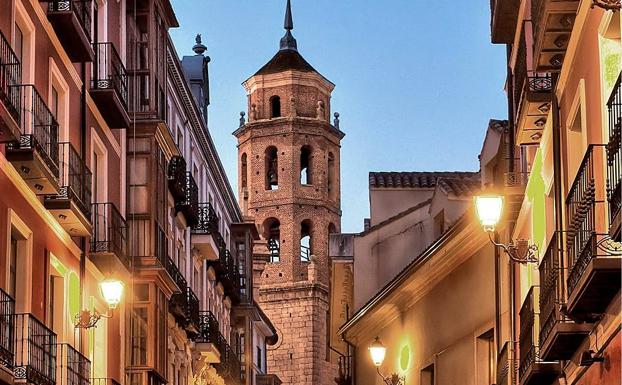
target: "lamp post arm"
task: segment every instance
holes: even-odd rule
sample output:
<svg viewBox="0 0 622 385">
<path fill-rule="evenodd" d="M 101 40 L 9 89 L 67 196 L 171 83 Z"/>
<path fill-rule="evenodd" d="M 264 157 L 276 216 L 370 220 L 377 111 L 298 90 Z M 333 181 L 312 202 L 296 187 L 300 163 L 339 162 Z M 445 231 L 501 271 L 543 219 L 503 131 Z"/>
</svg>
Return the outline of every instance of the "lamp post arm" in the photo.
<svg viewBox="0 0 622 385">
<path fill-rule="evenodd" d="M 526 263 L 534 263 L 538 262 L 537 256 L 538 252 L 538 248 L 536 245 L 532 245 L 528 246 L 527 251 L 524 257 L 517 256 L 517 247 L 512 243 L 508 244 L 508 245 L 501 243 L 495 241 L 492 235 L 493 233 L 492 231 L 488 231 L 488 235 L 490 240 L 493 245 L 497 247 L 502 248 L 512 261 L 523 264 Z"/>
</svg>

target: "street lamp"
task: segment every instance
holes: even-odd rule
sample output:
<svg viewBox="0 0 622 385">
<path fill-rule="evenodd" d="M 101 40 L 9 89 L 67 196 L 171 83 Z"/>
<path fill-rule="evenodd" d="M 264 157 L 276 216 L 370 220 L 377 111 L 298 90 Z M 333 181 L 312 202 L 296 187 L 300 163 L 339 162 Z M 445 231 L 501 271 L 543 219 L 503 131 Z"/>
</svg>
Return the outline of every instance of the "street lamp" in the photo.
<svg viewBox="0 0 622 385">
<path fill-rule="evenodd" d="M 103 297 L 109 308 L 109 313 L 105 314 L 101 314 L 96 310 L 90 311 L 86 309 L 81 311 L 76 317 L 75 328 L 80 328 L 87 329 L 96 327 L 98 321 L 102 318 L 111 318 L 113 315 L 113 310 L 117 308 L 122 296 L 124 288 L 123 282 L 113 279 L 106 279 L 99 284 L 102 297 Z"/>
<path fill-rule="evenodd" d="M 369 347 L 369 350 L 372 361 L 376 367 L 378 375 L 382 378 L 385 384 L 390 385 L 404 385 L 405 381 L 405 377 L 400 377 L 396 372 L 388 376 L 384 376 L 380 371 L 380 367 L 384 360 L 386 352 L 386 348 L 380 341 L 377 336 Z"/>
<path fill-rule="evenodd" d="M 490 240 L 495 246 L 503 249 L 512 261 L 523 264 L 528 263 L 538 263 L 538 248 L 536 244 L 529 245 L 527 240 L 518 239 L 515 245 L 512 241 L 508 244 L 499 243 L 494 240 L 495 229 L 502 215 L 504 200 L 502 196 L 490 194 L 475 196 L 474 201 L 477 214 L 483 228 L 488 234 Z"/>
</svg>

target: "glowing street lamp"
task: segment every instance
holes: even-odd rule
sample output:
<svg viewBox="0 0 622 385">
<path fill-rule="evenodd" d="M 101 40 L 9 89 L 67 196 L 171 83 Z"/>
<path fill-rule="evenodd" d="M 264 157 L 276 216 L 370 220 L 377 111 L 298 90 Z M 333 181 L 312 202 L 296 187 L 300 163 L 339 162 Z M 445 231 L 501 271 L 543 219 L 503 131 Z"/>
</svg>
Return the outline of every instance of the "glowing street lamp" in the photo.
<svg viewBox="0 0 622 385">
<path fill-rule="evenodd" d="M 75 328 L 80 328 L 87 329 L 95 327 L 98 321 L 102 318 L 112 318 L 114 309 L 116 309 L 121 300 L 124 289 L 124 285 L 121 281 L 113 279 L 106 279 L 99 284 L 101 294 L 109 308 L 109 312 L 106 314 L 101 314 L 96 310 L 90 311 L 86 309 L 81 311 L 76 317 Z"/>
<path fill-rule="evenodd" d="M 373 363 L 376 366 L 378 375 L 382 378 L 385 384 L 390 385 L 403 385 L 405 382 L 405 377 L 400 377 L 396 372 L 388 376 L 384 376 L 380 371 L 380 367 L 384 360 L 386 353 L 386 348 L 380 341 L 378 337 L 376 337 L 368 349 Z"/>
<path fill-rule="evenodd" d="M 496 227 L 500 220 L 503 211 L 504 201 L 503 196 L 487 194 L 489 195 L 481 195 L 474 198 L 475 207 L 477 215 L 484 230 L 488 233 L 490 241 L 497 247 L 502 248 L 508 255 L 512 261 L 519 263 L 538 263 L 538 247 L 534 244 L 529 245 L 529 241 L 520 239 L 515 244 L 511 241 L 508 245 L 494 241 L 494 236 Z"/>
</svg>

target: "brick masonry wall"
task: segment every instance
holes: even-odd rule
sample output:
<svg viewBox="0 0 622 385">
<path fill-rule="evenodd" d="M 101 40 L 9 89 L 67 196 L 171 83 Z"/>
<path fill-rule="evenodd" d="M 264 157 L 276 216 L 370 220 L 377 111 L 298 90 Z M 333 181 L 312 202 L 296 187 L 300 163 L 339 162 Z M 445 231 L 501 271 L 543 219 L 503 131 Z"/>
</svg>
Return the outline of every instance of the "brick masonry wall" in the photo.
<svg viewBox="0 0 622 385">
<path fill-rule="evenodd" d="M 276 346 L 268 350 L 268 372 L 277 374 L 285 385 L 333 385 L 336 374 L 336 365 L 327 361 L 327 318 L 330 308 L 329 295 L 331 270 L 328 249 L 329 229 L 340 231 L 340 200 L 339 159 L 341 133 L 329 123 L 330 109 L 330 95 L 326 90 L 310 86 L 284 82 L 281 86 L 255 89 L 248 97 L 249 122 L 237 131 L 239 159 L 239 195 L 244 214 L 254 219 L 259 226 L 262 240 L 256 243 L 254 251 L 254 289 L 257 300 L 278 331 L 279 340 Z M 276 218 L 280 224 L 280 262 L 268 263 L 259 259 L 268 255 L 266 241 L 269 231 L 267 224 Z M 276 147 L 278 156 L 278 190 L 266 190 L 266 150 L 271 146 Z M 304 220 L 310 223 L 312 262 L 301 261 L 300 254 L 301 225 Z M 301 150 L 304 145 L 311 148 L 310 164 L 311 180 L 310 185 L 302 185 L 300 179 Z M 281 102 L 281 117 L 270 118 L 270 97 L 279 95 Z M 240 163 L 244 154 L 247 158 L 245 171 Z M 334 160 L 332 170 L 329 166 L 329 156 Z M 318 101 L 322 101 L 324 108 L 318 108 Z"/>
</svg>

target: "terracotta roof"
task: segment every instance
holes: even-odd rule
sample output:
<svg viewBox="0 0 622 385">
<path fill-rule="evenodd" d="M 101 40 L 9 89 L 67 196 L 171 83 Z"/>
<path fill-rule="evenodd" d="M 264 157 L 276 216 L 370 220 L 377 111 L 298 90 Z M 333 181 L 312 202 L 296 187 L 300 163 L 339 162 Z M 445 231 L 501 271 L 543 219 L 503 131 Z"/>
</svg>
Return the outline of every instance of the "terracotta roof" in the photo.
<svg viewBox="0 0 622 385">
<path fill-rule="evenodd" d="M 460 197 L 461 196 L 472 196 L 481 190 L 481 182 L 479 173 L 471 173 L 471 176 L 451 177 L 442 177 L 438 178 L 437 183 L 438 185 L 445 193 Z"/>
<path fill-rule="evenodd" d="M 369 172 L 369 188 L 432 188 L 436 187 L 439 178 L 450 178 L 455 179 L 470 178 L 479 173 L 471 172 L 465 172 L 455 171 L 451 172 Z"/>
<path fill-rule="evenodd" d="M 288 70 L 295 70 L 303 72 L 317 72 L 300 54 L 297 50 L 289 49 L 283 49 L 278 51 L 272 59 L 260 69 L 256 72 L 254 76 L 259 75 L 263 75 L 277 73 Z"/>
</svg>

